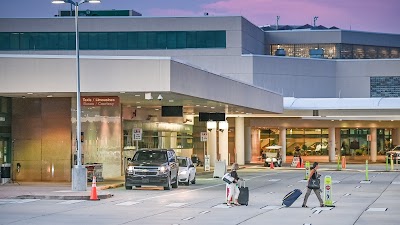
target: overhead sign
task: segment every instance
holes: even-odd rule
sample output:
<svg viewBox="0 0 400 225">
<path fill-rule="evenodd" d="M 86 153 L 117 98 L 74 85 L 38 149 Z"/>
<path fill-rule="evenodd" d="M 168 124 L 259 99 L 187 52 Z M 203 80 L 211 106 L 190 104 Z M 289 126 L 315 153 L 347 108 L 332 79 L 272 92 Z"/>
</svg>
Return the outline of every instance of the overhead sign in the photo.
<svg viewBox="0 0 400 225">
<path fill-rule="evenodd" d="M 202 142 L 204 142 L 208 140 L 208 136 L 207 132 L 202 132 L 200 133 L 201 141 Z"/>
<path fill-rule="evenodd" d="M 133 139 L 134 141 L 138 140 L 142 140 L 142 129 L 140 128 L 133 128 Z"/>
<path fill-rule="evenodd" d="M 117 96 L 83 96 L 85 97 L 81 97 L 81 106 L 119 106 L 119 97 Z"/>
</svg>

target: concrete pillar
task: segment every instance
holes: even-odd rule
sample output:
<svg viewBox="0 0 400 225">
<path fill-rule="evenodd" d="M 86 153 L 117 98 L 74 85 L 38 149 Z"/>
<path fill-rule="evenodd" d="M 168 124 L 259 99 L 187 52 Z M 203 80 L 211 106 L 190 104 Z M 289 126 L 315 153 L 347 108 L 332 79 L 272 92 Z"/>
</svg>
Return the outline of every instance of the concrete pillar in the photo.
<svg viewBox="0 0 400 225">
<path fill-rule="evenodd" d="M 251 161 L 260 161 L 255 157 L 260 156 L 261 156 L 260 153 L 261 149 L 260 142 L 260 136 L 261 132 L 260 129 L 251 129 L 251 148 L 252 146 L 251 153 Z"/>
<path fill-rule="evenodd" d="M 249 163 L 251 162 L 252 154 L 251 137 L 251 127 L 246 127 L 244 133 L 245 137 L 245 163 Z"/>
<path fill-rule="evenodd" d="M 400 128 L 394 128 L 396 129 L 392 129 L 392 142 L 394 146 L 399 145 L 400 145 Z"/>
<path fill-rule="evenodd" d="M 221 161 L 225 160 L 226 165 L 228 165 L 228 152 L 229 154 L 228 147 L 228 137 L 229 129 L 227 129 L 223 130 L 219 129 L 219 136 L 218 141 L 219 149 L 220 159 Z"/>
<path fill-rule="evenodd" d="M 286 163 L 286 155 L 287 151 L 286 146 L 286 128 L 284 127 L 280 127 L 279 130 L 279 145 L 282 146 L 281 152 L 282 162 L 285 163 Z"/>
<path fill-rule="evenodd" d="M 335 156 L 336 152 L 335 150 L 336 148 L 335 131 L 335 127 L 329 127 L 329 133 L 328 148 L 329 162 L 333 162 L 337 161 Z"/>
<path fill-rule="evenodd" d="M 244 165 L 245 162 L 244 157 L 244 118 L 242 117 L 236 117 L 235 120 L 235 141 L 236 157 L 236 162 L 240 165 Z"/>
<path fill-rule="evenodd" d="M 377 130 L 376 128 L 372 128 L 370 129 L 371 133 L 371 160 L 372 162 L 376 162 L 377 158 Z"/>
<path fill-rule="evenodd" d="M 170 139 L 170 143 L 169 148 L 176 148 L 178 147 L 177 140 L 177 132 L 170 132 L 171 134 Z"/>
<path fill-rule="evenodd" d="M 215 166 L 215 162 L 217 153 L 217 142 L 216 129 L 216 125 L 215 128 L 211 129 L 208 129 L 208 133 L 207 150 L 207 154 L 210 155 L 210 166 L 213 167 Z"/>
</svg>

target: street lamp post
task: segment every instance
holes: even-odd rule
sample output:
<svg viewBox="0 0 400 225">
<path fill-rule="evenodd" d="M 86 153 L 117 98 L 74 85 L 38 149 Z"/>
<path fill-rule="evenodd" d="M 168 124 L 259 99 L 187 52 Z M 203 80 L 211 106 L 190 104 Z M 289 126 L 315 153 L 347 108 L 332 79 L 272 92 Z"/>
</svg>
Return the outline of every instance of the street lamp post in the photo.
<svg viewBox="0 0 400 225">
<path fill-rule="evenodd" d="M 76 68 L 77 88 L 76 92 L 77 96 L 77 123 L 76 127 L 77 153 L 76 151 L 77 164 L 73 165 L 72 174 L 72 190 L 77 191 L 86 191 L 87 185 L 87 173 L 86 168 L 82 166 L 82 161 L 81 156 L 82 152 L 81 147 L 81 109 L 80 86 L 80 73 L 79 50 L 79 38 L 78 23 L 79 5 L 89 2 L 90 3 L 100 3 L 100 0 L 82 0 L 78 2 L 75 2 L 71 0 L 53 0 L 52 3 L 59 4 L 68 3 L 75 7 L 75 22 L 76 44 Z"/>
</svg>

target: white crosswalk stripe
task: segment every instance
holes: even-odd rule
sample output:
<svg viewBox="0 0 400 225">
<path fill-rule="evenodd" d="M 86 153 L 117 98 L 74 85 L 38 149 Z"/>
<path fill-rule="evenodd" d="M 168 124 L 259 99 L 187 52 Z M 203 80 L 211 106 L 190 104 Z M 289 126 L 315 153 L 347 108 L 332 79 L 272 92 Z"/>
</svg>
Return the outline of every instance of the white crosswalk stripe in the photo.
<svg viewBox="0 0 400 225">
<path fill-rule="evenodd" d="M 62 202 L 56 203 L 59 204 L 73 204 L 88 201 L 86 200 L 67 200 Z"/>
</svg>

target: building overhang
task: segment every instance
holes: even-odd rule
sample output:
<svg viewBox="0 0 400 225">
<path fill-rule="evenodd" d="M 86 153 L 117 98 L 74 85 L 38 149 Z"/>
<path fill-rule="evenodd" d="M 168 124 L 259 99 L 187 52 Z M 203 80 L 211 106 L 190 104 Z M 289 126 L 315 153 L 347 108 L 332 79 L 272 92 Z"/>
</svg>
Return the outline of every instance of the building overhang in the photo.
<svg viewBox="0 0 400 225">
<path fill-rule="evenodd" d="M 94 56 L 80 56 L 80 80 L 82 96 L 119 96 L 122 104 L 133 107 L 139 106 L 143 108 L 154 108 L 169 105 L 183 105 L 187 113 L 196 114 L 200 112 L 223 112 L 234 115 L 246 115 L 270 113 L 274 114 L 283 112 L 283 98 L 280 94 L 204 70 L 169 57 Z M 1 78 L 0 87 L 0 96 L 11 97 L 31 97 L 41 98 L 50 96 L 55 97 L 76 97 L 76 60 L 75 55 L 0 55 Z M 145 99 L 145 93 L 152 93 L 153 99 Z M 158 95 L 163 95 L 163 100 L 156 99 Z"/>
</svg>

